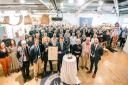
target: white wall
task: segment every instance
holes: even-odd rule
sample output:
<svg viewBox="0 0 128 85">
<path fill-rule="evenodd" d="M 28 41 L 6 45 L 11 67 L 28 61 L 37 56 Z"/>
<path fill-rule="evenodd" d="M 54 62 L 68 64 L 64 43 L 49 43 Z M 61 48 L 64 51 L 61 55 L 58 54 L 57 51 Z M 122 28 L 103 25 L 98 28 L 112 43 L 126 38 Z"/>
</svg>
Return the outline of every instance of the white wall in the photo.
<svg viewBox="0 0 128 85">
<path fill-rule="evenodd" d="M 95 13 L 84 13 L 86 14 L 81 13 L 78 15 L 77 15 L 74 13 L 64 13 L 63 16 L 63 20 L 65 23 L 69 23 L 75 25 L 79 25 L 79 17 L 86 17 L 84 18 L 92 17 L 93 18 L 92 25 L 94 26 L 95 25 L 99 25 L 103 23 L 109 23 L 114 24 L 118 21 L 118 17 L 117 19 L 116 15 L 112 14 L 105 14 L 99 15 Z M 27 31 L 29 31 L 31 27 L 32 26 L 24 26 L 22 22 L 22 24 L 17 26 L 7 25 L 6 29 L 7 31 L 8 37 L 12 38 L 16 36 L 14 35 L 16 31 L 19 31 L 20 35 L 24 34 L 24 30 L 27 29 Z M 56 14 L 50 14 L 50 16 L 56 16 Z M 14 19 L 12 19 L 12 24 L 14 21 L 14 24 L 16 20 Z M 120 21 L 124 20 L 122 19 L 124 18 L 120 18 Z M 39 15 L 37 16 L 39 16 L 43 15 L 41 14 Z"/>
<path fill-rule="evenodd" d="M 92 25 L 99 25 L 103 23 L 108 23 L 115 24 L 118 20 L 118 19 L 115 14 L 104 14 L 100 15 L 92 13 L 82 14 L 82 13 L 78 15 L 71 13 L 67 13 L 63 14 L 63 20 L 70 23 L 75 25 L 79 25 L 79 17 L 87 17 L 85 18 L 92 17 L 93 18 Z"/>
<path fill-rule="evenodd" d="M 75 25 L 79 25 L 79 16 L 76 15 L 72 13 L 73 14 L 69 13 L 65 13 L 64 15 L 63 13 L 63 21 L 67 23 L 69 23 Z"/>
</svg>

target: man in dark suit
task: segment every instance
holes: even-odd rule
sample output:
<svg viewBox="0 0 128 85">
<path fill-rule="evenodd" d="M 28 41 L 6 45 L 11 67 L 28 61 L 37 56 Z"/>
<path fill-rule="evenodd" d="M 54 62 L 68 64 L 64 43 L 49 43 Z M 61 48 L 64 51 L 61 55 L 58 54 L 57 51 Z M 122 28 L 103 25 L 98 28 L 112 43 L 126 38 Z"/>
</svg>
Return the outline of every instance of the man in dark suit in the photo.
<svg viewBox="0 0 128 85">
<path fill-rule="evenodd" d="M 94 40 L 94 44 L 91 45 L 91 51 L 90 62 L 91 60 L 90 70 L 86 73 L 91 73 L 93 68 L 93 64 L 95 67 L 95 69 L 92 77 L 95 78 L 98 68 L 98 64 L 100 59 L 101 61 L 101 57 L 103 54 L 103 48 L 100 46 L 98 38 L 95 38 Z"/>
<path fill-rule="evenodd" d="M 41 66 L 42 65 L 40 65 L 42 61 L 41 59 L 42 55 L 42 54 L 44 51 L 44 46 L 41 44 L 39 44 L 39 40 L 37 39 L 34 40 L 34 44 L 30 49 L 30 53 L 32 66 L 34 62 L 34 74 L 36 82 L 38 79 L 37 76 L 39 72 L 40 74 Z"/>
<path fill-rule="evenodd" d="M 52 46 L 50 42 L 48 41 L 44 43 L 43 44 L 45 49 L 43 55 L 44 67 L 44 74 L 46 74 L 47 64 L 48 61 L 50 65 L 50 67 L 51 73 L 53 70 L 52 61 L 50 60 L 48 60 L 48 47 L 51 46 Z"/>
<path fill-rule="evenodd" d="M 57 43 L 58 49 L 58 56 L 57 67 L 57 71 L 60 72 L 60 70 L 62 63 L 63 57 L 67 52 L 68 50 L 65 43 L 64 42 L 64 37 L 63 39 L 62 34 L 59 39 L 59 42 Z"/>
<path fill-rule="evenodd" d="M 41 60 L 43 56 L 42 56 L 45 49 L 43 44 L 38 42 L 40 41 L 39 40 L 35 38 L 34 43 L 34 45 L 32 45 L 31 49 L 30 47 L 30 57 L 31 55 L 30 60 L 30 61 L 33 66 L 33 63 L 37 62 L 38 58 L 41 58 Z"/>
</svg>

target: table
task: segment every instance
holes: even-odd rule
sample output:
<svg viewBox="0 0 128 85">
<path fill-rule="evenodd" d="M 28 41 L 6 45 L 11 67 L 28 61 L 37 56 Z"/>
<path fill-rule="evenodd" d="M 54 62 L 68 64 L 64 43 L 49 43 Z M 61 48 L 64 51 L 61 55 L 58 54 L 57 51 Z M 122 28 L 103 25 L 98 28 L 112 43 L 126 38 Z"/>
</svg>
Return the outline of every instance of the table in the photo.
<svg viewBox="0 0 128 85">
<path fill-rule="evenodd" d="M 76 57 L 74 55 L 70 54 L 65 54 L 67 55 L 64 55 L 62 64 L 61 71 L 60 75 L 61 81 L 67 84 L 80 84 L 80 81 L 77 76 L 77 70 Z M 72 58 L 70 59 L 67 57 L 72 56 Z"/>
<path fill-rule="evenodd" d="M 128 37 L 127 35 L 127 39 L 124 46 L 123 51 L 127 53 L 128 55 Z"/>
</svg>

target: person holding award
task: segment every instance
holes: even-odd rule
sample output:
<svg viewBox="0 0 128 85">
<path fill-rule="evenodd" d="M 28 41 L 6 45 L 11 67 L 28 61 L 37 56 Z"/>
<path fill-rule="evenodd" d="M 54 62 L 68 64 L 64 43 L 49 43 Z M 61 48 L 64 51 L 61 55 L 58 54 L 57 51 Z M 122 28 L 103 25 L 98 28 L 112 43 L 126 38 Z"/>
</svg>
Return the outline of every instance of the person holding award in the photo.
<svg viewBox="0 0 128 85">
<path fill-rule="evenodd" d="M 47 33 L 45 33 L 43 38 L 42 39 L 42 43 L 44 46 L 43 60 L 44 62 L 44 74 L 46 74 L 47 64 L 48 61 L 50 65 L 50 69 L 52 73 L 53 70 L 52 61 L 50 60 L 48 60 L 48 47 L 53 45 L 50 43 L 50 39 L 47 35 Z"/>
<path fill-rule="evenodd" d="M 55 33 L 54 32 L 52 39 L 51 37 L 51 42 L 52 46 L 56 46 L 57 44 L 58 38 L 57 38 Z"/>
</svg>

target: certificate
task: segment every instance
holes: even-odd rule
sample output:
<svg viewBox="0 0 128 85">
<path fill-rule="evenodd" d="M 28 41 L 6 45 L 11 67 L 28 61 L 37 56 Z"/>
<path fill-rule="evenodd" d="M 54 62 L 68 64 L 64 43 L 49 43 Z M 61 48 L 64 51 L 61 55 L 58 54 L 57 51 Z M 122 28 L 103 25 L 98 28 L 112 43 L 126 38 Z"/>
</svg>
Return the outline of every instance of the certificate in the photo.
<svg viewBox="0 0 128 85">
<path fill-rule="evenodd" d="M 48 60 L 57 60 L 58 58 L 58 47 L 50 46 L 48 48 Z"/>
</svg>

